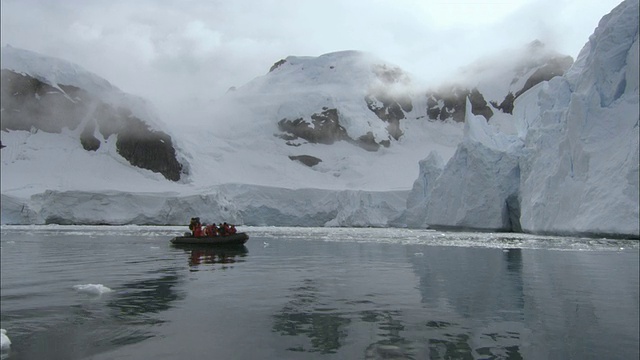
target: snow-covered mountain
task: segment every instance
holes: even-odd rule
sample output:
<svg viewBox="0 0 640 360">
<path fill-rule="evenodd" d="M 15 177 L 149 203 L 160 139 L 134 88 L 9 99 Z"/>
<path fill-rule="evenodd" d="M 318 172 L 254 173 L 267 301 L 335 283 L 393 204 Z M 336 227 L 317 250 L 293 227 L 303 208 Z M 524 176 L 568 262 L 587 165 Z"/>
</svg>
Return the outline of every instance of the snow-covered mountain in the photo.
<svg viewBox="0 0 640 360">
<path fill-rule="evenodd" d="M 89 165 L 89 169 L 102 162 L 118 161 L 123 163 L 122 170 L 143 169 L 160 174 L 170 181 L 177 181 L 187 174 L 187 167 L 183 165 L 169 135 L 149 104 L 145 100 L 124 93 L 105 80 L 71 63 L 13 47 L 4 47 L 2 51 L 1 89 L 2 139 L 6 150 L 2 153 L 3 163 L 12 164 L 2 168 L 8 187 L 3 187 L 3 191 L 11 187 L 13 176 L 26 187 L 40 175 L 33 178 L 26 177 L 25 167 L 37 167 L 36 171 L 53 175 L 60 178 L 78 176 L 91 181 L 97 174 L 82 173 L 83 166 Z M 68 156 L 81 149 L 87 159 L 76 159 Z M 51 188 L 51 178 L 41 185 Z M 69 160 L 79 160 L 70 164 Z"/>
<path fill-rule="evenodd" d="M 521 230 L 538 233 L 585 234 L 612 234 L 638 237 L 639 231 L 639 150 L 638 36 L 639 8 L 637 0 L 627 0 L 603 18 L 573 65 L 565 75 L 537 85 L 514 101 L 513 119 L 517 122 L 518 135 L 499 134 L 481 118 L 467 111 L 464 139 L 447 165 L 434 160 L 434 155 L 424 161 L 410 197 L 420 199 L 410 203 L 406 218 L 412 226 L 435 225 L 492 229 Z"/>
<path fill-rule="evenodd" d="M 194 166 L 192 179 L 196 184 L 245 183 L 291 188 L 351 189 L 381 191 L 410 188 L 417 174 L 416 165 L 425 153 L 436 150 L 445 161 L 450 158 L 462 137 L 462 126 L 458 122 L 457 109 L 465 97 L 435 101 L 442 108 L 438 116 L 433 116 L 434 107 L 429 102 L 435 98 L 433 92 L 418 87 L 411 76 L 400 68 L 366 53 L 355 51 L 343 51 L 315 57 L 288 57 L 275 63 L 265 75 L 229 92 L 213 104 L 205 104 L 206 121 L 192 122 L 196 127 L 182 126 L 173 130 L 183 139 L 191 139 L 190 143 L 183 146 L 193 157 L 191 162 L 214 164 L 213 171 Z M 490 95 L 507 97 L 510 91 L 531 82 L 545 81 L 538 74 L 559 58 L 567 59 L 545 49 L 540 43 L 535 47 L 530 45 L 521 51 L 528 56 L 514 56 L 511 66 L 500 65 L 500 71 L 487 75 L 488 70 L 478 71 L 475 84 L 468 70 L 464 70 L 465 86 L 472 85 L 472 90 L 484 107 L 472 112 L 485 114 L 495 122 L 499 125 L 514 128 L 511 114 L 502 112 L 498 106 L 487 103 L 478 88 L 490 80 L 498 89 Z M 231 170 L 222 174 L 215 169 L 220 167 Z M 259 176 L 252 176 L 254 169 L 261 169 Z"/>
<path fill-rule="evenodd" d="M 186 144 L 182 145 L 192 157 L 191 162 L 214 164 L 210 167 L 192 166 L 192 182 L 201 185 L 236 183 L 273 186 L 294 189 L 298 188 L 341 189 L 380 191 L 409 189 L 417 173 L 417 163 L 424 152 L 434 150 L 449 158 L 462 137 L 462 126 L 451 121 L 432 122 L 425 119 L 426 107 L 414 106 L 414 96 L 419 97 L 412 88 L 412 78 L 396 66 L 389 64 L 366 53 L 355 51 L 344 51 L 315 57 L 302 57 L 290 56 L 275 63 L 267 73 L 227 93 L 224 97 L 204 106 L 200 111 L 207 114 L 204 120 L 197 120 L 173 129 Z M 229 170 L 221 173 L 220 168 Z"/>
<path fill-rule="evenodd" d="M 633 118 L 633 110 L 617 108 L 620 98 L 633 99 L 633 80 L 625 80 L 630 95 L 619 95 L 605 113 L 570 99 L 594 89 L 608 88 L 632 70 L 605 71 L 607 59 L 586 60 L 584 53 L 563 78 L 573 59 L 550 51 L 537 41 L 521 50 L 470 65 L 447 85 L 428 90 L 417 87 L 411 75 L 394 65 L 362 52 L 346 51 L 314 57 L 288 57 L 275 63 L 266 74 L 228 92 L 224 97 L 185 112 L 183 118 L 159 120 L 147 102 L 125 94 L 97 76 L 66 62 L 16 49 L 3 48 L 2 148 L 2 223 L 115 223 L 180 224 L 193 216 L 256 225 L 381 226 L 421 226 L 438 225 L 495 229 L 522 229 L 536 232 L 635 233 L 625 222 L 634 217 L 633 196 L 625 207 L 625 218 L 607 227 L 596 225 L 557 227 L 548 217 L 563 203 L 552 200 L 556 187 L 536 188 L 532 179 L 559 184 L 566 180 L 559 175 L 545 177 L 553 158 L 565 156 L 554 141 L 575 146 L 585 139 L 572 132 L 564 138 L 550 136 L 564 131 L 581 110 L 598 120 L 601 115 Z M 637 16 L 635 33 L 630 28 L 606 30 L 621 33 L 602 37 L 596 32 L 589 43 L 622 51 L 619 40 L 637 34 Z M 633 129 L 614 125 L 608 138 L 602 128 L 597 140 L 602 148 L 623 129 L 633 136 Z M 596 174 L 584 173 L 583 191 L 610 180 Z M 565 83 L 572 90 L 550 102 L 558 83 Z M 619 161 L 633 185 L 633 166 Z M 580 215 L 591 222 L 594 205 Z M 558 121 L 554 131 L 549 131 L 548 116 Z M 57 117 L 60 107 L 75 116 Z M 15 84 L 20 91 L 5 85 L 5 76 Z M 127 142 L 139 128 L 145 133 Z M 541 204 L 554 207 L 540 213 Z M 637 1 L 627 1 L 625 6 L 637 6 Z M 151 147 L 139 146 L 143 138 Z M 588 165 L 594 171 L 602 171 L 595 165 Z M 620 191 L 633 195 L 633 189 Z"/>
<path fill-rule="evenodd" d="M 380 191 L 409 189 L 417 173 L 417 164 L 425 152 L 436 151 L 448 161 L 462 137 L 462 126 L 458 123 L 457 103 L 442 101 L 439 116 L 433 116 L 434 107 L 428 103 L 436 96 L 413 86 L 411 76 L 398 67 L 362 52 L 345 51 L 314 57 L 289 57 L 276 62 L 266 75 L 257 78 L 198 110 L 205 118 L 167 119 L 170 125 L 163 125 L 146 101 L 123 93 L 103 79 L 70 63 L 9 47 L 2 49 L 3 85 L 3 144 L 9 147 L 2 155 L 6 170 L 16 177 L 6 176 L 2 193 L 9 194 L 15 192 L 14 184 L 19 184 L 21 195 L 30 195 L 45 190 L 103 190 L 105 185 L 101 179 L 123 176 L 127 182 L 109 181 L 108 190 L 137 191 L 146 185 L 150 191 L 162 191 L 168 186 L 180 192 L 181 187 L 169 184 L 139 169 L 155 171 L 169 180 L 187 184 L 192 191 L 207 186 L 232 183 L 291 188 L 350 189 Z M 531 80 L 531 74 L 555 59 L 558 55 L 541 51 L 544 47 L 540 45 L 529 51 L 528 62 L 514 56 L 515 63 L 487 77 L 485 69 L 476 73 L 479 80 L 474 83 L 472 99 L 483 102 L 484 108 L 477 110 L 488 118 L 499 109 L 486 102 L 477 88 L 490 80 L 495 87 L 506 96 L 520 77 Z M 25 166 L 32 166 L 39 161 L 47 162 L 41 169 L 52 176 L 47 181 L 34 184 L 24 180 Z M 57 159 L 42 159 L 43 154 L 50 155 L 56 141 L 62 150 Z M 95 180 L 94 165 L 100 163 L 104 173 Z M 67 160 L 70 152 L 78 156 L 71 164 Z M 71 136 L 77 143 L 63 148 Z M 469 84 L 468 69 L 463 71 Z M 139 173 L 133 180 L 131 170 Z M 30 151 L 47 148 L 47 152 Z M 459 102 L 466 98 L 459 94 Z M 31 161 L 20 161 L 25 156 Z"/>
</svg>

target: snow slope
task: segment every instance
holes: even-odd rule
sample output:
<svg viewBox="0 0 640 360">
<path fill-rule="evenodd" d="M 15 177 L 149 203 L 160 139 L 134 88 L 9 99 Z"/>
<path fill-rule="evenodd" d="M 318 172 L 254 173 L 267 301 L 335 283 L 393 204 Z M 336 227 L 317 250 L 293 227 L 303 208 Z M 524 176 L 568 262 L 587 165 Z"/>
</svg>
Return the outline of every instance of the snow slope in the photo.
<svg viewBox="0 0 640 360">
<path fill-rule="evenodd" d="M 286 119 L 301 119 L 311 124 L 311 116 L 327 109 L 336 109 L 342 125 L 350 137 L 355 139 L 371 131 L 377 141 L 386 140 L 389 136 L 386 129 L 387 124 L 368 109 L 364 98 L 370 91 L 382 85 L 375 69 L 395 67 L 365 53 L 356 51 L 345 51 L 314 57 L 287 57 L 282 64 L 263 76 L 259 77 L 210 104 L 203 104 L 204 116 L 194 118 L 173 128 L 171 132 L 184 142 L 179 145 L 192 155 L 191 164 L 211 164 L 207 166 L 194 165 L 191 179 L 196 186 L 205 186 L 230 183 L 248 184 L 289 188 L 315 188 L 337 190 L 345 189 L 375 191 L 408 190 L 418 172 L 417 165 L 422 153 L 433 150 L 439 152 L 445 160 L 451 156 L 462 136 L 462 125 L 450 122 L 432 122 L 417 118 L 421 109 L 417 107 L 400 123 L 404 136 L 387 148 L 383 147 L 373 153 L 345 141 L 337 141 L 331 144 L 315 143 L 299 139 L 288 143 L 279 136 L 278 120 Z M 309 155 L 323 160 L 317 165 L 310 168 L 292 160 L 289 156 Z M 404 91 L 408 90 L 410 81 L 407 75 L 393 85 Z"/>
</svg>

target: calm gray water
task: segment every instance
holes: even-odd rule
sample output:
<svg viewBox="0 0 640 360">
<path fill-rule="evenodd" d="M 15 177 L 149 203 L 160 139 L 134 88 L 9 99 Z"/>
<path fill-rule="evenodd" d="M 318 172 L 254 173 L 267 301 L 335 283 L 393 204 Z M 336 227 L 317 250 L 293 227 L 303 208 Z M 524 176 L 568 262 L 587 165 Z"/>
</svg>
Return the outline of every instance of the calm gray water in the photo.
<svg viewBox="0 0 640 360">
<path fill-rule="evenodd" d="M 2 359 L 443 359 L 639 359 L 639 242 L 488 233 L 449 233 L 421 230 L 244 227 L 251 237 L 245 248 L 238 250 L 185 249 L 170 247 L 168 240 L 186 229 L 170 227 L 117 227 L 3 226 L 1 230 L 1 323 L 12 343 L 9 350 L 2 350 Z M 78 285 L 97 290 L 99 284 L 113 291 L 101 293 L 84 292 Z"/>
</svg>

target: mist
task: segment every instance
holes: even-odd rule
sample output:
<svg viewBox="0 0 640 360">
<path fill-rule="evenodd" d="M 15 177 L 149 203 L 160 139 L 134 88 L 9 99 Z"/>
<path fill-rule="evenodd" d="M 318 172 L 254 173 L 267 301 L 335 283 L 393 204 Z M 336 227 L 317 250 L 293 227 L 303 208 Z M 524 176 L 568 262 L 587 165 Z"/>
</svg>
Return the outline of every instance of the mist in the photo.
<svg viewBox="0 0 640 360">
<path fill-rule="evenodd" d="M 429 88 L 446 80 L 460 68 L 486 56 L 511 56 L 509 49 L 519 48 L 538 39 L 557 52 L 575 57 L 597 25 L 600 18 L 619 4 L 619 0 L 582 1 L 570 0 L 468 1 L 457 3 L 406 0 L 348 1 L 333 0 L 300 2 L 295 0 L 218 2 L 201 0 L 179 1 L 91 1 L 1 0 L 1 42 L 73 62 L 106 79 L 123 91 L 149 99 L 157 108 L 166 123 L 188 123 L 190 118 L 206 116 L 199 110 L 222 96 L 232 87 L 238 87 L 259 76 L 266 74 L 274 63 L 288 56 L 316 56 L 342 50 L 357 50 L 369 52 L 411 74 L 415 84 Z"/>
</svg>

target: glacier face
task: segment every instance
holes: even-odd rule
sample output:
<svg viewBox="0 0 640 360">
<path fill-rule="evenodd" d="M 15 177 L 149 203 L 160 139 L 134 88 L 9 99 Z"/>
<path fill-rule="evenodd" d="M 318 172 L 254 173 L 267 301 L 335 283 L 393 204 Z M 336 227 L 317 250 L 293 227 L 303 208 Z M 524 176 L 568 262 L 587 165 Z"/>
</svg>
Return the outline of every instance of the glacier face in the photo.
<svg viewBox="0 0 640 360">
<path fill-rule="evenodd" d="M 522 159 L 522 175 L 520 189 L 522 209 L 521 221 L 524 230 L 534 232 L 620 234 L 639 235 L 638 215 L 638 137 L 638 123 L 640 116 L 638 109 L 638 0 L 624 2 L 601 20 L 600 24 L 565 77 L 552 80 L 539 98 L 540 115 L 531 121 L 525 139 L 525 155 Z"/>
<path fill-rule="evenodd" d="M 291 189 L 237 184 L 213 186 L 203 192 L 195 194 L 184 194 L 173 192 L 133 192 L 111 191 L 98 192 L 76 191 L 48 191 L 33 195 L 27 200 L 2 194 L 1 224 L 64 224 L 87 225 L 105 224 L 116 225 L 138 224 L 157 225 L 173 225 L 188 224 L 191 217 L 198 216 L 205 222 L 217 222 L 224 221 L 237 224 L 263 226 L 339 226 L 386 227 L 404 210 L 407 191 L 378 192 L 358 191 L 337 191 L 314 189 Z"/>
<path fill-rule="evenodd" d="M 638 0 L 625 1 L 603 19 L 566 75 L 535 86 L 516 101 L 513 119 L 516 123 L 517 135 L 491 134 L 483 121 L 467 111 L 466 118 L 465 138 L 440 175 L 429 180 L 435 183 L 423 203 L 424 212 L 411 217 L 427 224 L 488 229 L 505 229 L 521 227 L 525 232 L 565 234 L 606 234 L 638 237 L 639 233 L 638 152 L 638 123 L 640 116 L 638 109 Z M 433 176 L 422 169 L 419 178 Z M 514 221 L 519 214 L 519 225 Z"/>
<path fill-rule="evenodd" d="M 467 101 L 467 111 L 465 117 L 465 131 L 464 138 L 454 155 L 439 174 L 426 167 L 421 170 L 421 179 L 427 184 L 434 183 L 423 191 L 430 193 L 422 199 L 423 206 L 416 204 L 408 205 L 407 220 L 409 226 L 419 226 L 424 223 L 430 226 L 442 226 L 497 230 L 506 230 L 519 229 L 517 222 L 510 214 L 518 211 L 517 204 L 510 199 L 517 196 L 518 186 L 520 178 L 519 157 L 523 142 L 517 136 L 500 133 L 487 123 L 485 117 L 471 114 L 471 104 Z M 414 188 L 414 193 L 420 191 L 419 181 Z"/>
</svg>

